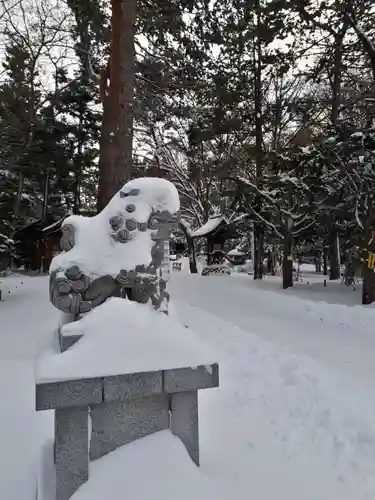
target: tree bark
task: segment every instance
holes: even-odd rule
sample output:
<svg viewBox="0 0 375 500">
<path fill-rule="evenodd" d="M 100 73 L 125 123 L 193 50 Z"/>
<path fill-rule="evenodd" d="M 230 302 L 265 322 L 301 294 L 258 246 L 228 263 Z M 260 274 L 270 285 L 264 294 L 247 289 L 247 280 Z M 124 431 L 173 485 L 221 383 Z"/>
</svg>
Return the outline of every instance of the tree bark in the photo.
<svg viewBox="0 0 375 500">
<path fill-rule="evenodd" d="M 340 262 L 340 254 L 338 233 L 337 228 L 333 225 L 330 230 L 329 237 L 329 257 L 330 265 L 329 280 L 335 280 L 340 279 L 341 275 Z"/>
<path fill-rule="evenodd" d="M 189 263 L 190 273 L 193 274 L 197 274 L 198 270 L 196 260 L 196 255 L 194 241 L 189 234 L 184 224 L 180 224 L 180 229 L 183 233 L 185 236 L 187 244 L 187 250 L 189 259 Z"/>
<path fill-rule="evenodd" d="M 263 258 L 264 238 L 264 234 L 263 227 L 258 224 L 255 226 L 254 235 L 255 242 L 254 249 L 254 279 L 263 279 Z"/>
<path fill-rule="evenodd" d="M 19 215 L 20 211 L 21 204 L 25 178 L 23 172 L 21 171 L 19 176 L 17 193 L 15 201 L 14 210 L 14 214 L 15 216 Z"/>
<path fill-rule="evenodd" d="M 194 242 L 191 238 L 189 243 L 188 241 L 189 262 L 189 266 L 190 272 L 192 274 L 198 274 L 198 271 L 196 259 L 196 255 Z"/>
<path fill-rule="evenodd" d="M 316 255 L 314 256 L 315 272 L 320 274 L 322 271 L 322 265 L 321 256 L 320 252 Z"/>
<path fill-rule="evenodd" d="M 118 190 L 131 178 L 132 164 L 133 122 L 133 109 L 135 54 L 134 44 L 136 13 L 137 0 L 112 0 L 112 30 L 111 51 L 109 63 L 109 76 L 110 82 L 106 94 L 103 98 L 103 113 L 100 146 L 99 173 L 98 211 L 102 210 Z"/>
<path fill-rule="evenodd" d="M 120 99 L 120 115 L 118 137 L 118 151 L 113 178 L 114 187 L 116 191 L 121 188 L 123 184 L 131 179 L 132 174 L 133 152 L 133 117 L 134 119 L 133 105 L 135 78 L 135 47 L 134 43 L 136 18 L 137 12 L 137 0 L 122 0 L 122 32 L 121 55 L 121 76 Z"/>
<path fill-rule="evenodd" d="M 274 276 L 276 275 L 277 259 L 277 254 L 275 245 L 273 245 L 271 253 L 272 257 L 272 264 L 271 275 Z"/>
<path fill-rule="evenodd" d="M 262 49 L 260 33 L 260 1 L 256 0 L 257 21 L 256 22 L 256 33 L 254 43 L 253 57 L 254 61 L 254 110 L 256 153 L 255 151 L 256 170 L 256 183 L 260 190 L 262 187 L 262 182 L 263 144 L 262 113 Z M 263 279 L 263 273 L 264 237 L 264 230 L 261 222 L 254 222 L 255 228 L 254 234 L 255 240 L 255 256 L 253 264 L 254 270 L 254 279 Z M 260 213 L 262 209 L 262 200 L 260 196 L 257 196 L 256 203 L 256 211 Z"/>
<path fill-rule="evenodd" d="M 331 123 L 334 130 L 336 132 L 338 123 L 341 98 L 342 68 L 342 48 L 345 35 L 349 27 L 349 23 L 346 19 L 340 31 L 336 33 L 334 44 L 334 52 L 333 69 L 331 89 L 332 93 L 331 118 Z M 334 223 L 333 217 L 331 214 L 329 223 L 331 227 L 329 235 L 329 251 L 330 269 L 329 280 L 335 280 L 339 279 L 341 275 L 340 264 L 340 255 L 338 233 Z"/>
<path fill-rule="evenodd" d="M 328 257 L 327 246 L 325 245 L 323 249 L 323 273 L 326 277 L 328 274 Z"/>
<path fill-rule="evenodd" d="M 119 126 L 120 114 L 121 61 L 122 21 L 122 5 L 121 0 L 111 0 L 112 9 L 111 26 L 112 30 L 111 37 L 111 46 L 108 67 L 104 74 L 104 91 L 102 92 L 103 106 L 103 111 L 100 144 L 99 173 L 98 206 L 98 213 L 106 206 L 115 193 L 113 178 L 117 153 L 118 139 L 117 135 Z M 109 78 L 109 84 L 107 88 L 107 78 Z"/>
<path fill-rule="evenodd" d="M 293 287 L 293 269 L 292 246 L 292 234 L 286 222 L 284 231 L 283 252 L 283 290 L 288 288 Z"/>
<path fill-rule="evenodd" d="M 362 304 L 367 305 L 375 301 L 375 276 L 374 269 L 370 269 L 368 265 L 368 259 L 371 253 L 375 253 L 375 232 L 374 228 L 375 214 L 373 200 L 372 196 L 368 196 L 368 214 L 366 218 L 365 229 L 365 241 L 366 243 L 365 248 L 367 255 L 363 265 L 363 276 L 362 299 Z"/>
<path fill-rule="evenodd" d="M 109 170 L 111 149 L 112 145 L 110 143 L 110 133 L 111 129 L 109 109 L 109 96 L 106 96 L 103 101 L 103 106 L 101 130 L 99 145 L 100 151 L 98 167 L 99 167 L 99 175 L 97 201 L 97 213 L 101 212 L 109 200 Z"/>
<path fill-rule="evenodd" d="M 371 239 L 368 246 L 368 250 L 367 257 L 365 260 L 363 270 L 363 276 L 362 299 L 362 305 L 368 305 L 374 302 L 375 298 L 375 276 L 374 269 L 369 267 L 368 261 L 370 254 L 375 254 L 375 245 L 374 232 L 372 232 Z"/>
<path fill-rule="evenodd" d="M 332 126 L 336 129 L 339 117 L 339 113 L 341 97 L 342 68 L 342 53 L 343 41 L 346 33 L 349 27 L 349 23 L 346 19 L 340 31 L 335 35 L 334 48 L 334 54 L 332 76 L 332 82 L 331 87 L 332 93 L 331 116 L 331 120 Z"/>
</svg>

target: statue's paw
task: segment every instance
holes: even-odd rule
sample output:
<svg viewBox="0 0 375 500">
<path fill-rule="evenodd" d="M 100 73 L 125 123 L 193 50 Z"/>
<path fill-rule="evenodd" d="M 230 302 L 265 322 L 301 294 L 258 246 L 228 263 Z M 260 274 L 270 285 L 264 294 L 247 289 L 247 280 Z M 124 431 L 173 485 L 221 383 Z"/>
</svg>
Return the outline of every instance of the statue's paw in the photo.
<svg viewBox="0 0 375 500">
<path fill-rule="evenodd" d="M 116 289 L 116 283 L 115 279 L 108 275 L 97 278 L 91 282 L 89 286 L 82 295 L 83 299 L 91 304 L 91 307 L 95 307 L 102 303 L 106 300 L 113 295 Z"/>
</svg>

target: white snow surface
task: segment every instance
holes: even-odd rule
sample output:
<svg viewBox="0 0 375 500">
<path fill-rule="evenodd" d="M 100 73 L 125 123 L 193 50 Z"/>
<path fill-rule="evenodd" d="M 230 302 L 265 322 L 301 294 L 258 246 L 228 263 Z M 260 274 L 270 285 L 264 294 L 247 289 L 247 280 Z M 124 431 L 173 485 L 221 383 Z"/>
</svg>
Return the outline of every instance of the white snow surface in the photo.
<svg viewBox="0 0 375 500">
<path fill-rule="evenodd" d="M 65 219 L 62 225 L 72 224 L 76 229 L 74 246 L 70 251 L 61 253 L 53 259 L 50 268 L 50 272 L 61 268 L 66 269 L 72 266 L 77 266 L 86 274 L 94 278 L 104 275 L 117 276 L 120 270 L 132 270 L 138 265 L 149 266 L 151 259 L 151 249 L 154 244 L 152 240 L 150 231 L 141 232 L 137 231 L 132 232 L 133 239 L 124 244 L 118 243 L 111 238 L 112 229 L 109 222 L 112 217 L 119 215 L 135 219 L 139 222 L 148 222 L 151 212 L 167 210 L 172 214 L 178 213 L 180 207 L 178 192 L 174 185 L 165 179 L 153 178 L 138 178 L 127 183 L 111 200 L 101 213 L 93 217 L 87 217 L 72 215 Z M 126 212 L 125 208 L 129 203 L 136 205 L 136 210 L 130 214 Z M 133 189 L 140 191 L 138 195 L 130 195 L 122 198 L 119 192 L 130 193 Z"/>
<path fill-rule="evenodd" d="M 224 498 L 238 500 L 373 500 L 375 496 L 375 394 L 374 389 L 375 363 L 374 307 L 360 307 L 360 291 L 330 281 L 324 288 L 322 278 L 309 277 L 285 293 L 281 290 L 279 277 L 255 282 L 250 276 L 207 277 L 173 272 L 171 283 L 173 320 L 190 327 L 220 362 L 220 388 L 199 392 L 201 469 L 195 476 L 180 446 L 175 452 L 169 436 L 156 435 L 123 448 L 92 464 L 90 481 L 75 496 L 87 495 L 94 481 L 100 500 L 120 500 L 126 496 L 119 475 L 114 478 L 112 469 L 119 470 L 121 461 L 129 459 L 129 474 L 121 467 L 121 473 L 129 478 L 129 491 L 139 493 L 137 500 L 177 500 L 184 492 L 171 496 L 164 489 L 160 498 L 147 490 L 149 462 L 143 467 L 143 460 L 157 456 L 157 460 L 168 465 L 173 453 L 175 466 L 168 478 L 174 484 L 180 482 L 186 489 L 202 477 L 212 478 Z M 2 410 L 0 414 L 0 499 L 35 500 L 37 455 L 53 431 L 53 412 L 34 412 L 35 384 L 33 366 L 41 348 L 51 345 L 59 315 L 48 303 L 48 279 L 8 276 L 3 279 L 3 299 L 0 303 L 0 382 L 2 393 Z M 217 500 L 202 486 L 205 495 L 201 496 L 194 490 L 190 497 L 199 500 Z"/>
<path fill-rule="evenodd" d="M 35 500 L 35 492 L 39 450 L 45 438 L 53 432 L 53 412 L 44 412 L 37 414 L 35 410 L 35 391 L 34 364 L 36 358 L 42 350 L 49 346 L 59 313 L 48 303 L 48 280 L 44 278 L 30 278 L 11 275 L 0 279 L 2 294 L 0 305 L 0 391 L 3 396 L 0 415 L 0 500 Z"/>
<path fill-rule="evenodd" d="M 79 321 L 68 324 L 61 327 L 63 335 L 83 335 L 82 339 L 71 348 L 63 353 L 50 349 L 42 354 L 37 364 L 36 377 L 39 382 L 46 382 L 115 375 L 205 365 L 216 362 L 215 354 L 204 348 L 201 340 L 194 333 L 171 318 L 144 305 L 119 298 L 112 298 L 87 314 Z"/>
<path fill-rule="evenodd" d="M 235 249 L 230 250 L 227 255 L 230 256 L 243 256 L 247 255 L 246 252 L 237 248 L 233 248 Z"/>
<path fill-rule="evenodd" d="M 211 477 L 197 467 L 190 459 L 181 441 L 169 431 L 165 430 L 135 441 L 90 464 L 90 480 L 73 495 L 72 500 L 116 500 L 122 498 L 129 500 L 199 500 L 227 500 L 235 497 L 228 497 L 228 492 L 223 492 L 216 478 Z"/>
</svg>

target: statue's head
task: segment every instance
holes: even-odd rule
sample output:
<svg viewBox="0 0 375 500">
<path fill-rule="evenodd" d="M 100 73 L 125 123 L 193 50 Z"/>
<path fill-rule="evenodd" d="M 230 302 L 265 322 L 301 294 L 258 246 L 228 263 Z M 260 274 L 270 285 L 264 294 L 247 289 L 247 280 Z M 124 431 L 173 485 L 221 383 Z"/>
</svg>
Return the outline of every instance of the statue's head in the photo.
<svg viewBox="0 0 375 500">
<path fill-rule="evenodd" d="M 112 230 L 111 235 L 115 240 L 124 243 L 140 237 L 139 233 L 145 233 L 154 240 L 165 239 L 168 235 L 171 225 L 177 222 L 180 205 L 177 191 L 174 185 L 164 179 L 154 178 L 138 178 L 127 183 L 113 198 L 103 212 L 108 216 L 110 225 Z"/>
</svg>

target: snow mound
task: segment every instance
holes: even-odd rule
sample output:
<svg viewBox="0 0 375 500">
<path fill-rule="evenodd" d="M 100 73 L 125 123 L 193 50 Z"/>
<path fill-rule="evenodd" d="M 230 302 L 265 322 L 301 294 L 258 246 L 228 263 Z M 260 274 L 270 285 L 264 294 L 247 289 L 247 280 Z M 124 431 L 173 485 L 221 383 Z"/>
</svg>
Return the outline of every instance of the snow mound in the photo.
<svg viewBox="0 0 375 500">
<path fill-rule="evenodd" d="M 63 353 L 50 350 L 42 354 L 37 363 L 36 376 L 38 382 L 45 382 L 115 375 L 158 370 L 212 364 L 213 353 L 202 347 L 202 342 L 193 331 L 182 326 L 172 317 L 153 311 L 144 305 L 118 298 L 111 298 L 78 321 L 61 326 L 62 335 L 83 335 L 82 339 L 71 348 Z"/>
<path fill-rule="evenodd" d="M 165 430 L 140 439 L 120 448 L 90 464 L 90 479 L 73 495 L 72 500 L 117 500 L 121 499 L 134 500 L 225 500 L 217 484 L 196 467 L 189 457 L 182 442 L 169 431 Z"/>
<path fill-rule="evenodd" d="M 151 231 L 137 231 L 132 239 L 126 242 L 126 245 L 118 244 L 112 236 L 113 230 L 110 225 L 110 220 L 116 217 L 130 218 L 147 226 L 152 212 L 167 211 L 171 214 L 176 214 L 180 207 L 178 191 L 173 184 L 165 179 L 151 178 L 138 178 L 129 182 L 114 196 L 106 207 L 95 217 L 86 217 L 74 215 L 67 217 L 64 221 L 62 227 L 72 225 L 75 229 L 75 243 L 73 248 L 54 257 L 50 267 L 50 273 L 77 265 L 83 273 L 93 278 L 105 275 L 109 275 L 115 278 L 121 270 L 133 270 L 138 265 L 149 266 L 151 259 L 151 252 L 154 242 L 151 237 Z M 133 205 L 131 213 L 127 213 L 126 207 Z"/>
</svg>

